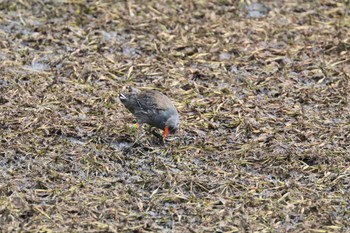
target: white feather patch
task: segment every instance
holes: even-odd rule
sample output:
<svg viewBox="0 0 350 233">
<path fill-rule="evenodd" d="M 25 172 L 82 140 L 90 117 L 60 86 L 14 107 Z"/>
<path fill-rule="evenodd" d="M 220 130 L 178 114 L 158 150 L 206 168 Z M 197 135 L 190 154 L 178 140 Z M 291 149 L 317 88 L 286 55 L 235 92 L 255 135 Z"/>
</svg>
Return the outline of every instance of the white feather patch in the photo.
<svg viewBox="0 0 350 233">
<path fill-rule="evenodd" d="M 119 98 L 125 100 L 123 99 L 127 99 L 127 97 L 122 93 L 120 93 L 119 96 Z"/>
</svg>

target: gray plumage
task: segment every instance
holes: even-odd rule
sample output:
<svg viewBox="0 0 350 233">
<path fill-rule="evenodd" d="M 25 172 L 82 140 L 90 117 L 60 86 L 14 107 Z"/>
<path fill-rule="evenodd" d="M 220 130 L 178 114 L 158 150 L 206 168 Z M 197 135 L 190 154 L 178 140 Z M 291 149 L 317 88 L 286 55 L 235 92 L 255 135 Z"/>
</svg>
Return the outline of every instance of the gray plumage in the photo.
<svg viewBox="0 0 350 233">
<path fill-rule="evenodd" d="M 140 124 L 145 123 L 150 125 L 164 130 L 168 129 L 170 133 L 174 133 L 178 130 L 179 126 L 179 115 L 175 107 L 168 97 L 158 91 L 150 90 L 141 91 L 135 88 L 131 88 L 131 91 L 128 93 L 120 93 L 119 97 L 121 101 L 124 105 L 137 119 Z M 166 134 L 163 135 L 166 137 Z"/>
</svg>

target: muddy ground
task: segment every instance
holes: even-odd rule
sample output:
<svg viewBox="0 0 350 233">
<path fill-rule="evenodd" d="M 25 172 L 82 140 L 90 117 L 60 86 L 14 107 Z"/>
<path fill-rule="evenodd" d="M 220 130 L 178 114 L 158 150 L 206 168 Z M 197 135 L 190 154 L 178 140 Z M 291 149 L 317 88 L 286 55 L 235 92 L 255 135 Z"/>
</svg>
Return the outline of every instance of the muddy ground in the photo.
<svg viewBox="0 0 350 233">
<path fill-rule="evenodd" d="M 350 232 L 350 151 L 349 147 L 350 35 L 350 1 L 293 1 L 271 0 L 258 4 L 253 1 L 208 0 L 196 1 L 179 0 L 141 1 L 0 1 L 0 232 L 279 232 Z M 166 94 L 173 100 L 181 115 L 181 130 L 164 143 L 145 127 L 136 133 L 132 126 L 135 120 L 119 101 L 117 93 L 129 86 L 156 89 Z M 141 140 L 133 144 L 139 132 L 142 136 Z"/>
</svg>

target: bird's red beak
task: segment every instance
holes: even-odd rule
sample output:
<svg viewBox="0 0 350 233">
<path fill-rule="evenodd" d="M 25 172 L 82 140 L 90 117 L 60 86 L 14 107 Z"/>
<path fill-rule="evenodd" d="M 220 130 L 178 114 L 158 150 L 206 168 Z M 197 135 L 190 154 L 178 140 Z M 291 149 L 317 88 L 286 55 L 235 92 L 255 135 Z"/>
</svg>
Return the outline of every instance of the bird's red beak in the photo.
<svg viewBox="0 0 350 233">
<path fill-rule="evenodd" d="M 167 135 L 168 137 L 169 131 L 168 127 L 165 127 L 164 132 L 164 139 L 166 139 Z"/>
</svg>

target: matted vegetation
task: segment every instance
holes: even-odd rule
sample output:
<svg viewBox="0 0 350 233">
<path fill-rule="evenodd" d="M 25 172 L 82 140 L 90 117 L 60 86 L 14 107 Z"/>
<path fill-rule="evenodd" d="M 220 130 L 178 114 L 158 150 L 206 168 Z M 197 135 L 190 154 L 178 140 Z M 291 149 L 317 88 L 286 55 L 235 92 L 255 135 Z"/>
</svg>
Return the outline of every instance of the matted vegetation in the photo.
<svg viewBox="0 0 350 233">
<path fill-rule="evenodd" d="M 250 1 L 189 1 L 185 0 L 169 1 L 31 1 L 0 1 L 0 231 L 87 232 L 334 232 L 350 232 L 350 167 L 349 144 L 350 16 L 349 1 L 288 1 L 274 0 L 263 2 L 266 7 L 260 12 L 254 12 Z M 132 146 L 137 134 L 131 127 L 134 119 L 118 100 L 118 92 L 127 86 L 145 87 L 159 90 L 168 95 L 175 103 L 181 115 L 181 130 L 164 144 L 144 127 L 142 139 Z"/>
</svg>

